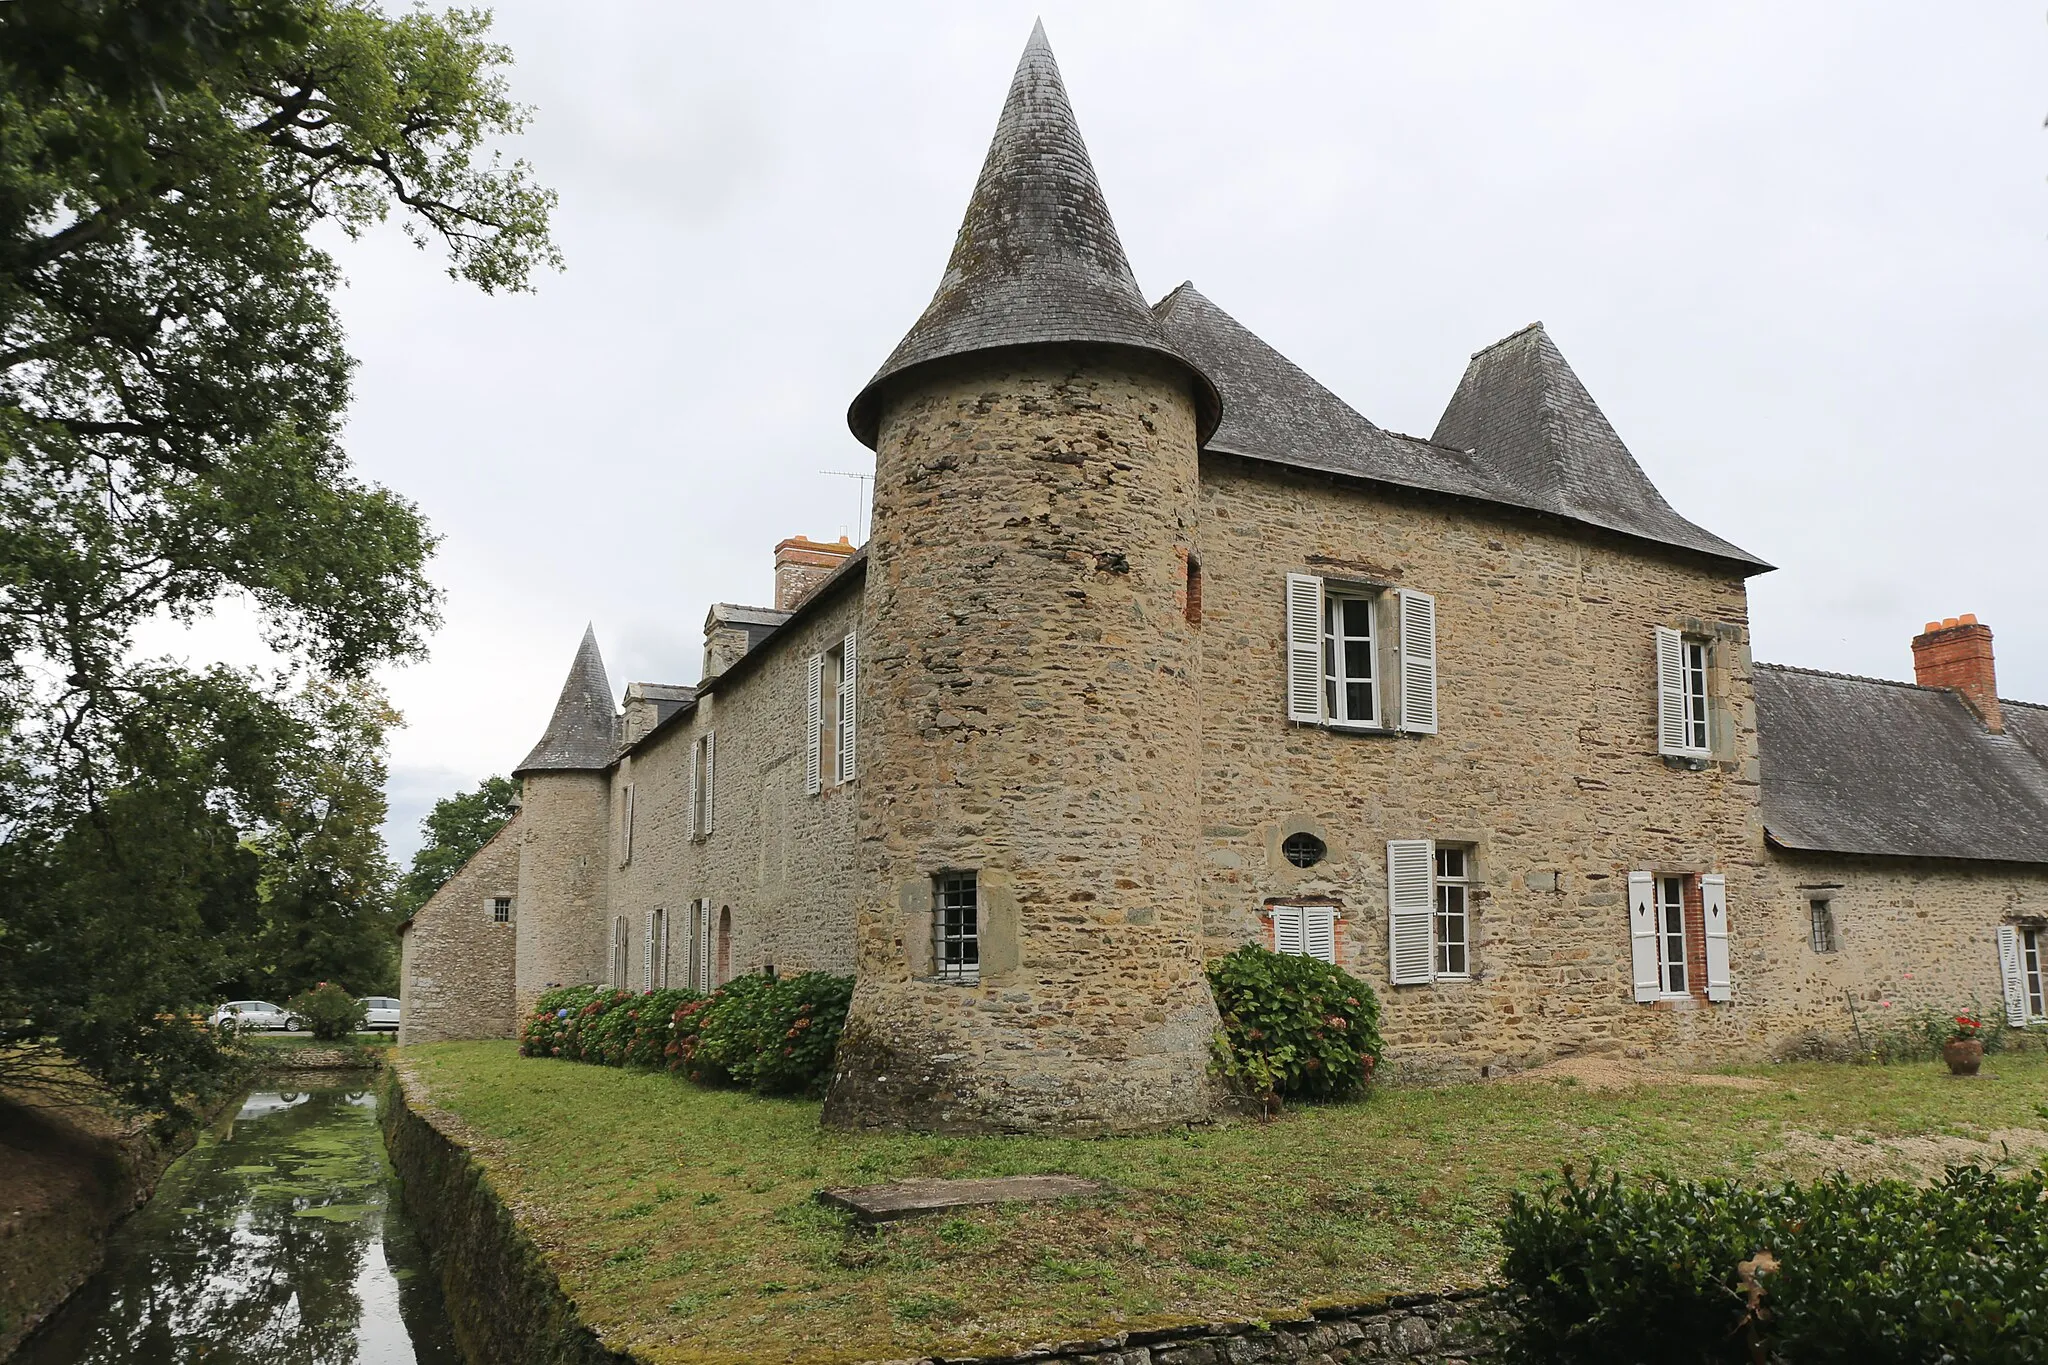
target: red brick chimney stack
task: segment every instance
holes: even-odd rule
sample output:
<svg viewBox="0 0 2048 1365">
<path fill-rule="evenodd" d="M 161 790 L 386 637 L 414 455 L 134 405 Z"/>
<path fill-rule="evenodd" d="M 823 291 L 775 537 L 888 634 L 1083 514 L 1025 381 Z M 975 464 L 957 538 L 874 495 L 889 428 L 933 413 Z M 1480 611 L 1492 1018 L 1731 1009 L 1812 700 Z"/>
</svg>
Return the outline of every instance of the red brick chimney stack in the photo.
<svg viewBox="0 0 2048 1365">
<path fill-rule="evenodd" d="M 1924 632 L 1912 640 L 1916 680 L 1921 686 L 1954 689 L 1993 733 L 2004 733 L 1996 688 L 1992 631 L 1971 613 L 1937 622 L 1928 622 Z"/>
<path fill-rule="evenodd" d="M 774 608 L 779 611 L 792 611 L 848 559 L 855 553 L 855 548 L 844 535 L 835 543 L 814 541 L 800 535 L 780 541 L 775 548 L 775 587 Z"/>
</svg>

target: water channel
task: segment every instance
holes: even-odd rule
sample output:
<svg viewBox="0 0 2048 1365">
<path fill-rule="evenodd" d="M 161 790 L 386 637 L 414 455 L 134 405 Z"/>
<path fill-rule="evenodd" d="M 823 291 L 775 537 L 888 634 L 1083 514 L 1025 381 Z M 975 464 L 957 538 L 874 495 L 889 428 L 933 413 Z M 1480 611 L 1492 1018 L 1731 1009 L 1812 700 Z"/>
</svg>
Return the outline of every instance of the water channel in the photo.
<svg viewBox="0 0 2048 1365">
<path fill-rule="evenodd" d="M 376 1119 L 376 1097 L 361 1077 L 308 1090 L 257 1091 L 248 1095 L 234 1118 L 211 1133 L 166 1172 L 152 1201 L 114 1232 L 106 1265 L 13 1358 L 19 1365 L 463 1365 L 446 1325 L 438 1282 L 402 1211 Z"/>
</svg>

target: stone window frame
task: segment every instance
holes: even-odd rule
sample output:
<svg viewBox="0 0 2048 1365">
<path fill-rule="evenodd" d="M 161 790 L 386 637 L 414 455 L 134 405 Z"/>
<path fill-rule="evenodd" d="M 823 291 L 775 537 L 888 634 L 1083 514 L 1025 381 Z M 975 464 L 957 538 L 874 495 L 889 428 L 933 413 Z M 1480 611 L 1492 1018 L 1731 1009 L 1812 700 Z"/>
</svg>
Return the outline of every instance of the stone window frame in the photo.
<svg viewBox="0 0 2048 1365">
<path fill-rule="evenodd" d="M 516 908 L 516 898 L 509 894 L 494 894 L 484 897 L 484 912 L 492 924 L 508 925 L 514 923 L 514 916 Z M 497 912 L 500 905 L 504 907 L 505 913 L 501 918 Z"/>
</svg>

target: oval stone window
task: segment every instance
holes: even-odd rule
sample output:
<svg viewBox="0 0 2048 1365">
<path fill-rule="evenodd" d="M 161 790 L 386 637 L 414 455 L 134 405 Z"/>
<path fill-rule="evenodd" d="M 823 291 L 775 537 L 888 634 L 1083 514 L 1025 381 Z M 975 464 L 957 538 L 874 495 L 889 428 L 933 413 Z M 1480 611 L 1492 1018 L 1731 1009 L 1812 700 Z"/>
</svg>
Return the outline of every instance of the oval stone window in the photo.
<svg viewBox="0 0 2048 1365">
<path fill-rule="evenodd" d="M 1312 834 L 1303 832 L 1290 835 L 1283 841 L 1282 852 L 1290 863 L 1299 868 L 1309 868 L 1321 862 L 1327 854 L 1327 848 L 1322 840 Z"/>
</svg>

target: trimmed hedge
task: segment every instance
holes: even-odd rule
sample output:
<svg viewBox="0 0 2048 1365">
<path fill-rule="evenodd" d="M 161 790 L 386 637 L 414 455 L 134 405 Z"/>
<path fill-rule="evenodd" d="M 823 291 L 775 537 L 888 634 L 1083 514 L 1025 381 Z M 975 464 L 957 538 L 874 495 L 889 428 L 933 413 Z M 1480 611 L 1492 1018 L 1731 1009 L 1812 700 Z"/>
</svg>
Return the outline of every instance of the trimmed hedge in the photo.
<svg viewBox="0 0 2048 1365">
<path fill-rule="evenodd" d="M 815 971 L 780 979 L 754 973 L 733 979 L 708 997 L 684 990 L 641 992 L 594 986 L 563 988 L 543 994 L 521 1032 L 521 1054 L 620 1066 L 661 1066 L 702 1084 L 742 1086 L 763 1094 L 823 1094 L 851 997 L 853 979 Z"/>
<path fill-rule="evenodd" d="M 1247 945 L 1209 964 L 1208 976 L 1224 1026 L 1217 1050 L 1219 1068 L 1244 1091 L 1272 1106 L 1281 1096 L 1341 1099 L 1357 1094 L 1368 1084 L 1382 1054 L 1377 996 L 1366 983 L 1319 959 L 1274 953 L 1258 945 Z"/>
<path fill-rule="evenodd" d="M 1748 1189 L 1723 1181 L 1626 1184 L 1617 1176 L 1579 1178 L 1570 1170 L 1535 1196 L 1516 1194 L 1503 1225 L 1506 1276 L 1519 1293 L 1519 1355 L 1527 1361 L 1580 1365 L 1632 1365 L 1647 1360 L 1736 1365 L 1769 1359 L 1799 1365 L 1894 1365 L 1941 1360 L 1976 1365 L 2019 1365 L 2048 1357 L 2048 1171 L 2007 1180 L 1975 1167 L 1952 1167 L 1928 1189 L 1896 1181 L 1855 1182 L 1839 1174 L 1811 1185 Z"/>
</svg>

